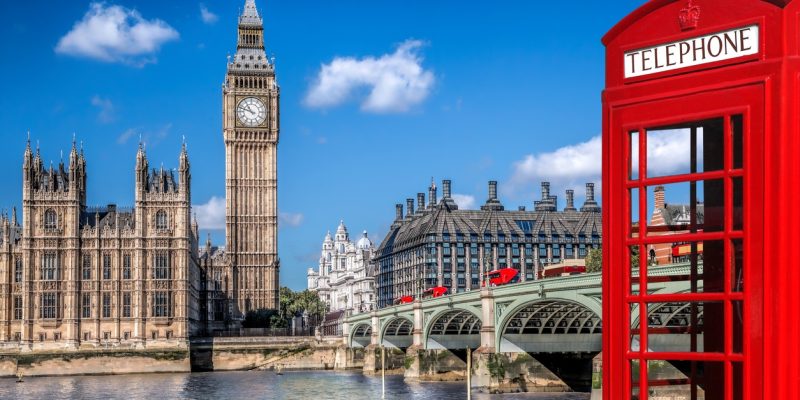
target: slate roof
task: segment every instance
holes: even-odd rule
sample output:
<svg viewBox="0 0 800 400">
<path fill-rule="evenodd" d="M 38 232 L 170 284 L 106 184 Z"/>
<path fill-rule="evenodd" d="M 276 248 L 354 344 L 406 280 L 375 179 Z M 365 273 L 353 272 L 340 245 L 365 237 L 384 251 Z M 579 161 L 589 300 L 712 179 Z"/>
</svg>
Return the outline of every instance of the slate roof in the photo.
<svg viewBox="0 0 800 400">
<path fill-rule="evenodd" d="M 549 241 L 554 234 L 562 238 L 571 235 L 576 238 L 583 233 L 587 238 L 593 235 L 602 236 L 602 220 L 600 211 L 579 212 L 575 211 L 508 211 L 492 209 L 486 210 L 459 210 L 455 207 L 450 207 L 448 202 L 444 200 L 433 207 L 429 207 L 422 212 L 418 211 L 409 218 L 395 223 L 378 249 L 377 254 L 385 255 L 420 245 L 431 235 L 435 235 L 437 241 L 442 239 L 443 235 L 450 234 L 450 241 L 456 242 L 458 233 L 464 235 L 464 241 L 471 242 L 469 235 L 478 235 L 478 240 L 483 241 L 483 235 L 490 234 L 495 242 L 501 233 L 509 239 L 516 235 L 521 239 L 527 236 L 531 238 L 530 242 L 539 242 L 538 237 L 543 234 Z M 517 243 L 523 240 L 510 240 Z"/>
<path fill-rule="evenodd" d="M 94 228 L 104 228 L 107 226 L 111 229 L 115 229 L 118 222 L 121 229 L 126 227 L 133 228 L 135 225 L 135 214 L 133 209 L 125 208 L 119 208 L 113 205 L 106 206 L 108 207 L 92 208 L 88 208 L 81 213 L 80 222 L 81 228 L 87 227 Z"/>
</svg>

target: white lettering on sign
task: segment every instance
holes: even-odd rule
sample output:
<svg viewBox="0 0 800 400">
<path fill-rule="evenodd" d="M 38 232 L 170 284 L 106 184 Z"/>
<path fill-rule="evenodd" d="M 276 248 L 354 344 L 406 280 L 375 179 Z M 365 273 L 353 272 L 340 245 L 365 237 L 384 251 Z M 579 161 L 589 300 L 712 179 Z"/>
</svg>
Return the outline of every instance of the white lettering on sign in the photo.
<svg viewBox="0 0 800 400">
<path fill-rule="evenodd" d="M 759 25 L 752 25 L 745 27 L 684 40 L 628 52 L 624 54 L 625 68 L 625 78 L 633 78 L 673 70 L 751 55 L 759 54 Z"/>
</svg>

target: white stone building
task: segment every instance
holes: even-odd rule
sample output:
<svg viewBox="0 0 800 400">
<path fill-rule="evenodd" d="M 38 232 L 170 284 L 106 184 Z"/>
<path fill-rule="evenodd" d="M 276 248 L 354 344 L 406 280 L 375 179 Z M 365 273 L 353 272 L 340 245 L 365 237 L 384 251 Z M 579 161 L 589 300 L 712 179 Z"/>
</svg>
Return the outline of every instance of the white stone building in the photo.
<svg viewBox="0 0 800 400">
<path fill-rule="evenodd" d="M 307 274 L 308 282 L 308 289 L 316 291 L 322 300 L 328 304 L 330 311 L 349 311 L 353 314 L 375 310 L 376 299 L 374 288 L 374 268 L 369 264 L 375 249 L 366 232 L 355 243 L 350 240 L 347 229 L 342 221 L 339 225 L 333 239 L 329 231 L 323 242 L 319 266 L 317 271 L 310 267 Z"/>
</svg>

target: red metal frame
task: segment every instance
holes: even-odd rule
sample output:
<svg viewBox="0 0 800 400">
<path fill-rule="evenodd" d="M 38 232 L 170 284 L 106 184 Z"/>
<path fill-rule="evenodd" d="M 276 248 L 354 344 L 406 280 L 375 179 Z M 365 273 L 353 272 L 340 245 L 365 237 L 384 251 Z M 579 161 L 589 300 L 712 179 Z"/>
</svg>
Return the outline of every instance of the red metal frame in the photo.
<svg viewBox="0 0 800 400">
<path fill-rule="evenodd" d="M 694 375 L 688 374 L 686 379 L 656 379 L 648 382 L 646 363 L 651 360 L 720 362 L 724 369 L 724 379 L 718 382 L 706 377 L 703 385 L 723 388 L 705 399 L 795 399 L 800 382 L 800 349 L 795 336 L 800 329 L 797 309 L 800 305 L 800 268 L 787 267 L 797 257 L 793 250 L 800 241 L 800 213 L 796 212 L 800 199 L 800 53 L 800 0 L 694 0 L 703 9 L 698 29 L 682 31 L 677 16 L 688 3 L 684 0 L 652 0 L 621 21 L 602 39 L 607 48 L 606 89 L 603 94 L 603 190 L 604 212 L 603 394 L 606 399 L 629 399 L 633 385 L 639 387 L 640 400 L 648 397 L 648 387 L 692 383 Z M 755 22 L 759 25 L 761 50 L 757 55 L 631 79 L 624 79 L 624 51 L 741 27 Z M 722 170 L 670 176 L 647 177 L 647 129 L 720 117 L 724 119 L 724 154 Z M 724 181 L 724 229 L 718 232 L 704 231 L 648 236 L 648 188 L 664 184 L 713 180 Z M 648 277 L 647 245 L 723 240 L 723 289 L 718 291 L 663 294 L 647 292 L 647 285 L 686 277 Z M 721 302 L 722 326 L 704 327 L 706 338 L 720 333 L 724 339 L 719 352 L 648 352 L 648 334 L 692 333 L 692 327 L 648 328 L 648 304 L 672 302 L 710 302 Z M 733 115 L 743 115 L 743 168 L 733 168 L 731 136 Z M 743 240 L 744 290 L 734 292 L 731 279 L 734 240 Z M 734 179 L 743 179 L 743 230 L 734 230 L 732 224 Z M 630 132 L 638 132 L 638 175 L 630 179 L 631 153 Z M 630 246 L 639 246 L 639 277 L 632 277 L 628 254 Z M 638 193 L 638 225 L 631 225 L 631 189 Z M 641 326 L 631 328 L 632 305 L 639 305 Z M 743 321 L 741 327 L 734 332 L 734 311 L 743 304 Z M 631 364 L 636 359 L 639 363 L 639 377 L 631 378 Z M 734 381 L 734 367 L 742 367 L 743 383 Z M 631 348 L 631 334 L 639 334 L 638 351 Z M 742 352 L 734 352 L 734 338 L 741 341 Z M 694 278 L 709 279 L 695 273 Z"/>
</svg>

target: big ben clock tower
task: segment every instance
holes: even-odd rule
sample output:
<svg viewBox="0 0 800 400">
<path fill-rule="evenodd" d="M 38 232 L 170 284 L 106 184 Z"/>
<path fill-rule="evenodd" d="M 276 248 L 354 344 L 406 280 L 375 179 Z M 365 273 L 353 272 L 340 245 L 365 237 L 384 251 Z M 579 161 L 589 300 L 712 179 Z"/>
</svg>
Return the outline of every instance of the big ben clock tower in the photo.
<svg viewBox="0 0 800 400">
<path fill-rule="evenodd" d="M 274 64 L 267 58 L 264 46 L 263 23 L 253 0 L 247 0 L 239 20 L 237 50 L 234 58 L 229 60 L 223 91 L 223 131 L 226 153 L 226 248 L 232 274 L 231 290 L 234 315 L 241 316 L 249 310 L 278 308 L 279 273 L 279 258 L 277 252 L 277 147 L 279 136 L 279 88 L 276 82 Z"/>
</svg>

